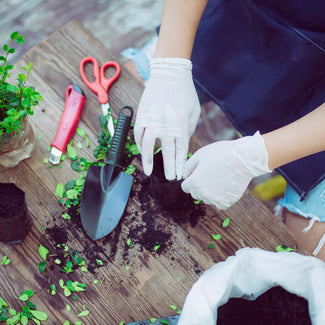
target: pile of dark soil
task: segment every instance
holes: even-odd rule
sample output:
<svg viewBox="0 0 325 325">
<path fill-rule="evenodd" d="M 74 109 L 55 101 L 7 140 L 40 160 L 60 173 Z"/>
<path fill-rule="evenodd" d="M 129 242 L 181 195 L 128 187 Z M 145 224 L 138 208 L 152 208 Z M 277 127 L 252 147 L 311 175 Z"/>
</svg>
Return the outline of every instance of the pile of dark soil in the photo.
<svg viewBox="0 0 325 325">
<path fill-rule="evenodd" d="M 281 287 L 278 286 L 270 289 L 256 299 L 252 301 L 239 298 L 232 298 L 225 304 L 218 309 L 218 316 L 217 325 L 311 325 L 307 300 L 292 293 L 290 293 Z"/>
<path fill-rule="evenodd" d="M 105 264 L 110 262 L 119 260 L 125 263 L 134 255 L 134 251 L 143 252 L 144 258 L 148 253 L 159 255 L 167 252 L 172 249 L 172 241 L 173 229 L 170 225 L 172 219 L 176 224 L 188 224 L 194 228 L 201 217 L 205 215 L 204 205 L 195 204 L 193 199 L 186 195 L 185 199 L 176 206 L 171 209 L 162 207 L 154 197 L 153 190 L 152 179 L 146 176 L 137 169 L 133 175 L 134 179 L 133 184 L 129 199 L 129 203 L 119 223 L 112 233 L 100 240 L 93 242 L 83 231 L 78 207 L 72 206 L 65 212 L 69 214 L 72 219 L 65 221 L 68 223 L 67 227 L 57 225 L 53 216 L 53 220 L 56 225 L 46 228 L 45 231 L 56 250 L 56 253 L 51 252 L 54 258 L 58 258 L 63 261 L 62 248 L 57 246 L 64 243 L 68 245 L 69 233 L 72 232 L 75 238 L 79 238 L 83 243 L 83 251 L 79 252 L 87 261 L 87 267 L 90 272 L 95 272 L 100 265 L 97 264 L 96 259 L 101 259 Z M 129 238 L 132 242 L 132 247 L 126 242 Z M 138 164 L 137 157 L 133 163 Z"/>
</svg>

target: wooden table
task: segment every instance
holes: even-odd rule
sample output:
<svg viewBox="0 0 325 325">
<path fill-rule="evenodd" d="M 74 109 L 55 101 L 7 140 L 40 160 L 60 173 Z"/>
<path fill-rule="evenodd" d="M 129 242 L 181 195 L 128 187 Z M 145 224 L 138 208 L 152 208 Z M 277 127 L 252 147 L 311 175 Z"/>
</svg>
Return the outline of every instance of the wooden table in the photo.
<svg viewBox="0 0 325 325">
<path fill-rule="evenodd" d="M 37 145 L 32 157 L 22 162 L 17 167 L 1 172 L 0 182 L 13 182 L 26 193 L 27 204 L 33 223 L 31 231 L 22 243 L 13 246 L 0 243 L 0 259 L 5 255 L 13 261 L 7 266 L 0 265 L 1 296 L 18 311 L 22 303 L 16 299 L 23 291 L 29 289 L 35 292 L 31 300 L 39 310 L 46 312 L 49 317 L 45 324 L 63 324 L 65 320 L 77 321 L 76 315 L 85 307 L 91 313 L 81 319 L 83 324 L 118 324 L 123 320 L 127 322 L 176 314 L 170 307 L 171 303 L 180 309 L 188 292 L 201 273 L 218 261 L 222 261 L 242 247 L 258 247 L 272 251 L 281 244 L 296 248 L 297 252 L 308 254 L 287 229 L 248 190 L 238 203 L 224 212 L 202 204 L 176 215 L 161 210 L 151 195 L 146 178 L 142 172 L 139 156 L 135 156 L 132 162 L 137 168 L 134 178 L 134 189 L 131 194 L 126 211 L 118 227 L 108 236 L 94 243 L 79 229 L 80 225 L 75 220 L 65 220 L 61 216 L 67 209 L 59 203 L 54 191 L 58 182 L 65 183 L 78 177 L 67 158 L 62 164 L 62 168 L 51 168 L 42 161 L 49 156 L 48 145 L 53 141 L 64 106 L 64 93 L 69 84 L 77 84 L 84 90 L 87 100 L 79 126 L 86 131 L 90 141 L 90 148 L 85 147 L 78 151 L 80 156 L 93 161 L 92 149 L 97 143 L 100 109 L 96 95 L 86 88 L 79 74 L 79 62 L 86 56 L 93 56 L 102 62 L 116 58 L 77 21 L 72 21 L 25 54 L 17 66 L 35 62 L 30 82 L 43 96 L 45 100 L 30 119 L 35 134 Z M 114 117 L 120 107 L 127 104 L 136 108 L 144 87 L 123 67 L 120 78 L 109 92 Z M 72 273 L 66 274 L 61 271 L 62 265 L 56 265 L 55 260 L 63 250 L 62 243 L 68 247 L 68 253 L 74 248 L 86 262 L 89 272 L 83 272 L 77 266 Z M 86 291 L 77 294 L 77 301 L 72 296 L 66 297 L 59 285 L 59 279 L 78 281 L 86 284 Z M 40 244 L 48 248 L 47 267 L 45 276 L 38 269 L 37 264 L 42 261 L 38 251 Z M 56 295 L 52 295 L 48 290 L 52 284 L 56 285 Z M 225 228 L 221 225 L 226 217 L 230 218 L 230 225 Z M 212 240 L 211 234 L 221 234 L 222 238 L 217 241 Z M 195 150 L 199 145 L 194 138 L 190 150 Z M 129 237 L 134 243 L 133 248 L 126 245 Z M 157 241 L 161 246 L 155 253 L 154 246 Z M 75 135 L 75 141 L 84 141 L 79 136 Z M 67 303 L 71 306 L 71 312 L 66 309 Z M 98 265 L 96 259 L 103 262 L 103 266 Z M 215 248 L 209 248 L 209 244 L 214 244 Z M 97 285 L 92 282 L 98 280 Z"/>
</svg>

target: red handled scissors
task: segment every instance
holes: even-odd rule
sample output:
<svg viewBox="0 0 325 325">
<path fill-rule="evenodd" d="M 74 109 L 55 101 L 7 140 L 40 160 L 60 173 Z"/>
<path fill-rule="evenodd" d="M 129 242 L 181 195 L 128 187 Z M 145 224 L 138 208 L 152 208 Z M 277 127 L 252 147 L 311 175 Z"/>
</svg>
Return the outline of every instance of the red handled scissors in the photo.
<svg viewBox="0 0 325 325">
<path fill-rule="evenodd" d="M 102 113 L 105 115 L 110 114 L 108 124 L 108 129 L 112 137 L 114 134 L 114 129 L 113 120 L 111 114 L 111 110 L 108 97 L 108 90 L 117 79 L 119 77 L 121 69 L 118 63 L 113 61 L 109 61 L 104 63 L 100 68 L 97 60 L 93 57 L 85 57 L 81 62 L 79 67 L 81 76 L 84 82 L 90 90 L 97 94 L 99 103 L 101 104 Z M 93 64 L 93 74 L 95 78 L 95 81 L 91 82 L 88 79 L 85 74 L 85 64 L 89 62 Z M 115 74 L 111 78 L 107 79 L 105 76 L 105 70 L 111 67 L 116 68 Z"/>
</svg>

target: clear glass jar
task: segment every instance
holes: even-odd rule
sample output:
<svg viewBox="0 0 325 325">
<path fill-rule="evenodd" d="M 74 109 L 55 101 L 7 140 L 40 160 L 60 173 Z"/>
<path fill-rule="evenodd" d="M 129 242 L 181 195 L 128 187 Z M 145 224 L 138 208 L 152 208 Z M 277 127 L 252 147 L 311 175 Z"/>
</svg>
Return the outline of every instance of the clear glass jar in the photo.
<svg viewBox="0 0 325 325">
<path fill-rule="evenodd" d="M 20 162 L 25 159 L 31 157 L 35 144 L 35 139 L 33 130 L 27 118 L 26 118 L 24 123 L 25 125 L 24 129 L 18 133 L 13 135 L 12 133 L 8 134 L 4 134 L 0 136 L 0 170 L 2 169 L 14 167 Z"/>
</svg>

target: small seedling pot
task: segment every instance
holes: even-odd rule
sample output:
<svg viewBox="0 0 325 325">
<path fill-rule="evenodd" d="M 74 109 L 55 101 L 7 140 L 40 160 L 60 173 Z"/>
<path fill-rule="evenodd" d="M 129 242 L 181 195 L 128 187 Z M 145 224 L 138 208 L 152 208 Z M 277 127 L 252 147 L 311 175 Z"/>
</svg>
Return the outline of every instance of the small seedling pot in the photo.
<svg viewBox="0 0 325 325">
<path fill-rule="evenodd" d="M 0 183 L 0 241 L 4 242 L 8 244 L 18 244 L 25 238 L 29 231 L 31 227 L 31 219 L 29 215 L 26 203 L 25 197 L 25 193 L 14 184 L 12 183 Z"/>
<path fill-rule="evenodd" d="M 153 195 L 159 206 L 161 208 L 165 210 L 178 210 L 184 208 L 188 203 L 191 196 L 188 194 L 182 191 L 181 186 L 182 180 L 174 180 L 170 181 L 165 178 L 163 164 L 163 159 L 161 151 L 154 155 L 154 163 L 153 170 L 150 181 L 152 191 Z"/>
</svg>

